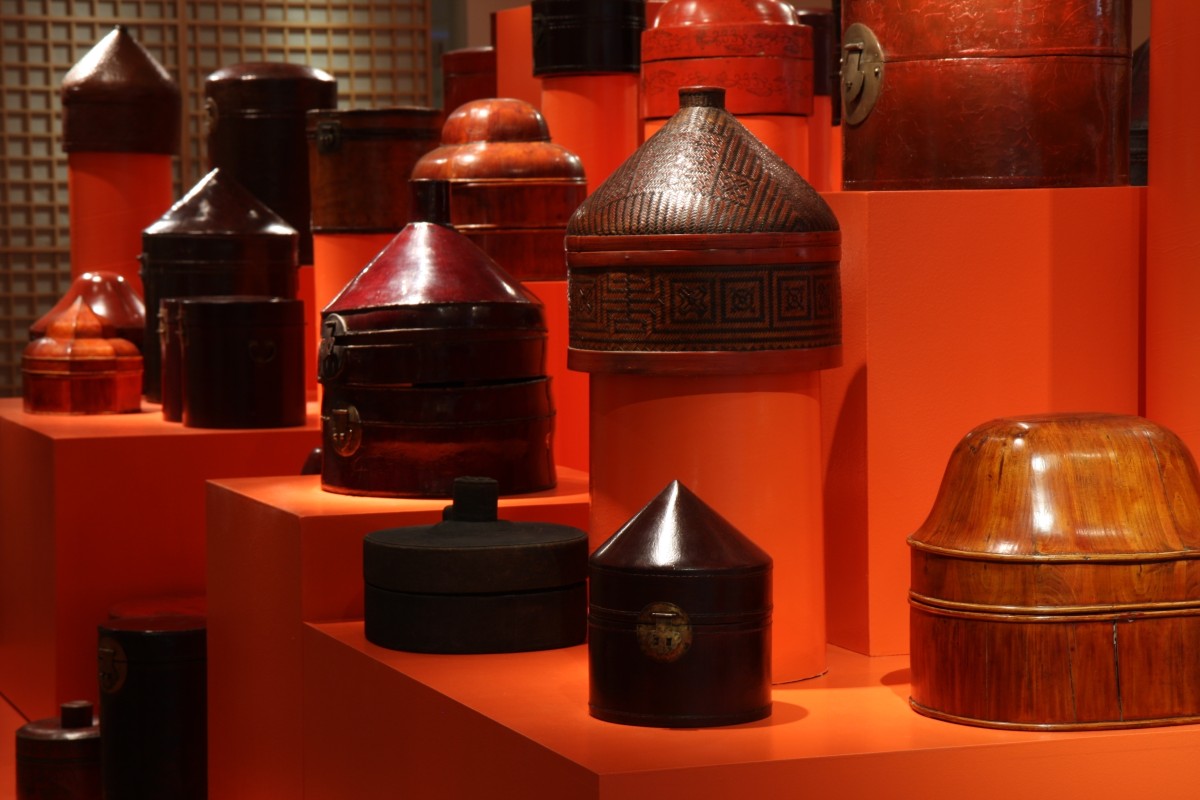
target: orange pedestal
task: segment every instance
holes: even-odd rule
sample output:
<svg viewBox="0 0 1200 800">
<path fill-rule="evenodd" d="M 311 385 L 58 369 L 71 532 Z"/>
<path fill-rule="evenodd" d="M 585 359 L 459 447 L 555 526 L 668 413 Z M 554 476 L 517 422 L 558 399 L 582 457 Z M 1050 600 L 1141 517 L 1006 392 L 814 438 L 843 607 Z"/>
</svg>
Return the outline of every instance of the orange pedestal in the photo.
<svg viewBox="0 0 1200 800">
<path fill-rule="evenodd" d="M 737 119 L 768 147 L 782 158 L 791 167 L 811 183 L 810 170 L 810 127 L 812 123 L 809 117 L 780 115 L 737 115 Z M 645 120 L 643 127 L 644 139 L 647 139 L 665 124 L 666 120 Z"/>
<path fill-rule="evenodd" d="M 698 377 L 632 376 L 594 372 L 591 377 L 591 452 L 592 506 L 590 542 L 593 550 L 676 478 L 773 557 L 772 681 L 778 683 L 811 677 L 825 671 L 825 628 L 822 542 L 819 380 L 815 372 L 786 374 Z"/>
<path fill-rule="evenodd" d="M 363 608 L 362 537 L 380 528 L 430 524 L 440 520 L 446 499 L 392 499 L 344 496 L 321 491 L 317 475 L 286 478 L 229 480 L 210 483 L 208 498 L 208 614 L 209 796 L 225 798 L 303 797 L 308 793 L 303 783 L 302 738 L 308 723 L 302 711 L 301 696 L 308 669 L 300 643 L 304 622 L 361 618 Z M 586 528 L 588 510 L 587 479 L 584 473 L 560 467 L 558 488 L 554 491 L 500 498 L 500 518 L 551 522 Z"/>
<path fill-rule="evenodd" d="M 496 11 L 493 16 L 497 71 L 497 97 L 520 99 L 540 109 L 542 84 L 541 79 L 533 75 L 532 10 L 529 2 L 517 7 Z M 446 109 L 447 113 L 454 109 Z"/>
<path fill-rule="evenodd" d="M 551 379 L 551 389 L 556 411 L 554 450 L 556 464 L 586 471 L 589 466 L 588 416 L 589 412 L 589 375 L 567 369 L 568 315 L 566 281 L 532 281 L 524 283 L 525 287 L 535 294 L 544 304 L 548 333 L 546 370 Z"/>
<path fill-rule="evenodd" d="M 602 722 L 587 715 L 587 663 L 585 647 L 503 656 L 427 656 L 386 651 L 364 641 L 360 622 L 308 626 L 303 633 L 305 666 L 303 787 L 306 800 L 418 797 L 428 800 L 483 797 L 559 800 L 629 800 L 824 797 L 1006 800 L 1017 795 L 1035 798 L 1128 797 L 1187 798 L 1196 792 L 1190 771 L 1182 768 L 1200 747 L 1200 726 L 1107 732 L 1043 734 L 973 728 L 928 719 L 909 710 L 908 663 L 906 657 L 869 658 L 831 647 L 828 676 L 773 689 L 774 714 L 762 721 L 729 727 L 688 730 L 640 728 Z"/>
<path fill-rule="evenodd" d="M 306 427 L 268 430 L 202 430 L 164 422 L 157 406 L 147 405 L 144 413 L 87 417 L 25 414 L 19 398 L 0 400 L 0 679 L 0 690 L 23 714 L 35 718 L 56 715 L 60 700 L 97 699 L 96 627 L 115 603 L 139 597 L 204 593 L 205 584 L 204 480 L 217 475 L 295 474 L 320 437 L 312 408 Z"/>
<path fill-rule="evenodd" d="M 842 227 L 843 367 L 822 372 L 828 626 L 831 643 L 873 655 L 908 652 L 909 553 L 905 541 L 929 513 L 952 448 L 970 428 L 995 417 L 1053 411 L 1138 412 L 1139 188 L 1057 189 L 1053 190 L 835 193 L 826 196 Z"/>
<path fill-rule="evenodd" d="M 1200 4 L 1192 3 L 1156 3 L 1151 18 L 1150 122 L 1149 129 L 1149 179 L 1147 188 L 1145 336 L 1145 416 L 1174 430 L 1194 454 L 1200 456 L 1200 372 L 1195 368 L 1200 355 L 1200 321 L 1195 302 L 1200 293 L 1200 205 L 1195 188 L 1200 180 L 1200 163 L 1196 156 L 1196 132 L 1200 123 L 1200 109 L 1193 104 L 1172 102 L 1173 93 L 1187 90 L 1186 80 L 1172 66 L 1190 50 L 1186 32 L 1200 22 Z"/>
<path fill-rule="evenodd" d="M 583 163 L 589 195 L 637 149 L 640 140 L 638 103 L 639 99 L 639 77 L 635 72 L 592 75 L 553 75 L 542 78 L 541 109 L 553 141 L 579 156 Z"/>
<path fill-rule="evenodd" d="M 68 156 L 68 194 L 71 271 L 73 278 L 90 271 L 117 272 L 133 285 L 139 296 L 143 295 L 138 257 L 142 252 L 142 231 L 161 216 L 173 203 L 171 155 L 115 152 L 70 152 Z"/>
</svg>

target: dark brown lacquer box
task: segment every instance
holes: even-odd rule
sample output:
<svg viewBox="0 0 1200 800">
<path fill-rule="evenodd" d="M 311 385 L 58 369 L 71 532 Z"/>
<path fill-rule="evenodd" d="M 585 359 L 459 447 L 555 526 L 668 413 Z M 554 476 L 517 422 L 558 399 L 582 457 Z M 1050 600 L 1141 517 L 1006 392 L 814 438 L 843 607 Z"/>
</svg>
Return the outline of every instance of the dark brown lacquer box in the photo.
<svg viewBox="0 0 1200 800">
<path fill-rule="evenodd" d="M 533 106 L 519 99 L 503 98 L 472 101 L 453 112 L 443 126 L 442 145 L 423 157 L 413 171 L 413 179 L 442 179 L 450 182 L 450 223 L 488 254 L 510 274 L 521 280 L 562 280 L 566 274 L 562 243 L 568 220 L 588 194 L 581 159 L 562 146 L 552 143 L 545 120 Z"/>
<path fill-rule="evenodd" d="M 16 800 L 102 800 L 100 732 L 90 701 L 70 701 L 61 704 L 60 717 L 30 721 L 16 732 Z"/>
<path fill-rule="evenodd" d="M 115 335 L 128 340 L 142 350 L 146 325 L 144 304 L 138 293 L 123 276 L 112 272 L 97 271 L 83 273 L 74 279 L 68 290 L 55 306 L 30 327 L 30 340 L 45 337 L 50 321 L 73 304 L 78 296 L 101 321 L 112 327 Z"/>
<path fill-rule="evenodd" d="M 50 322 L 45 336 L 27 344 L 22 359 L 24 410 L 33 413 L 94 414 L 137 412 L 141 410 L 142 358 L 134 344 L 118 336 L 88 308 L 83 298 L 79 298 Z"/>
<path fill-rule="evenodd" d="M 311 192 L 311 220 L 313 233 L 397 233 L 410 220 L 409 193 L 406 188 L 397 189 L 397 181 L 406 179 L 419 159 L 438 145 L 441 113 L 436 109 L 420 107 L 396 107 L 392 108 L 344 110 L 314 110 L 307 113 L 308 160 Z"/>
<path fill-rule="evenodd" d="M 568 225 L 566 244 L 569 273 L 569 367 L 583 371 L 689 374 L 724 374 L 819 369 L 838 365 L 841 355 L 840 232 L 836 218 L 814 189 L 725 110 L 722 88 L 690 87 L 679 90 L 680 110 L 583 203 Z"/>
<path fill-rule="evenodd" d="M 290 298 L 296 296 L 298 284 L 297 232 L 225 172 L 218 169 L 209 173 L 159 219 L 143 232 L 142 277 L 147 308 L 158 310 L 161 299 L 221 295 L 255 295 Z M 156 402 L 161 398 L 160 349 L 148 346 L 145 353 L 146 362 L 145 395 Z M 157 342 L 159 322 L 153 313 L 146 318 L 145 342 Z"/>
<path fill-rule="evenodd" d="M 587 615 L 586 584 L 588 552 L 587 534 L 579 529 L 559 524 L 498 520 L 498 489 L 496 480 L 463 476 L 453 483 L 453 505 L 446 508 L 442 523 L 377 531 L 366 535 L 363 548 L 365 637 L 373 643 L 390 649 L 432 653 L 500 653 L 550 649 L 581 644 L 585 640 Z"/>
<path fill-rule="evenodd" d="M 181 420 L 185 426 L 203 428 L 272 428 L 300 426 L 306 423 L 306 400 L 304 382 L 304 329 L 303 302 L 295 299 L 251 296 L 219 296 L 181 299 L 179 306 Z"/>
<path fill-rule="evenodd" d="M 62 83 L 63 129 L 62 145 L 65 152 L 102 152 L 178 154 L 180 149 L 181 92 L 171 76 L 130 33 L 125 24 L 117 26 L 65 75 Z"/>
<path fill-rule="evenodd" d="M 207 147 L 210 168 L 219 168 L 234 178 L 299 232 L 299 264 L 312 264 L 309 177 L 305 114 L 312 109 L 332 109 L 337 107 L 337 81 L 322 70 L 303 65 L 282 63 L 241 63 L 217 70 L 206 78 L 204 87 L 207 113 Z"/>
<path fill-rule="evenodd" d="M 495 48 L 490 46 L 463 48 L 445 52 L 442 57 L 444 110 L 448 115 L 465 103 L 475 100 L 494 98 L 497 94 L 497 72 Z"/>
<path fill-rule="evenodd" d="M 1142 418 L 1101 414 L 1064 414 L 993 420 L 969 432 L 952 453 L 937 499 L 927 520 L 911 537 L 911 631 L 912 707 L 926 716 L 979 726 L 1041 730 L 1122 728 L 1200 722 L 1200 477 L 1192 457 L 1175 434 Z"/>
<path fill-rule="evenodd" d="M 182 380 L 182 334 L 179 317 L 180 307 L 183 298 L 167 298 L 159 302 L 159 343 L 161 370 L 160 396 L 164 421 L 181 422 L 183 409 Z"/>
<path fill-rule="evenodd" d="M 857 190 L 975 189 L 1122 185 L 1129 182 L 1130 8 L 1128 0 L 1028 0 L 1018 3 L 965 0 L 843 0 L 843 82 L 844 187 Z"/>
<path fill-rule="evenodd" d="M 642 115 L 644 119 L 667 119 L 678 109 L 678 90 L 683 86 L 720 85 L 726 89 L 726 106 L 732 114 L 807 116 L 812 114 L 813 82 L 812 30 L 798 23 L 794 9 L 785 2 L 754 0 L 676 0 L 660 10 L 654 26 L 642 33 Z"/>
<path fill-rule="evenodd" d="M 737 724 L 764 718 L 771 713 L 770 669 L 771 557 L 676 480 L 596 550 L 589 560 L 588 642 L 590 677 L 589 709 L 593 716 L 610 722 L 661 727 L 695 727 Z"/>
<path fill-rule="evenodd" d="M 555 486 L 552 444 L 554 409 L 545 369 L 546 331 L 542 304 L 469 240 L 448 226 L 448 187 L 444 181 L 413 181 L 415 218 L 324 310 L 318 372 L 322 386 L 322 489 L 356 495 L 449 497 L 455 477 L 473 475 L 497 479 L 502 494 L 538 491 Z"/>
</svg>

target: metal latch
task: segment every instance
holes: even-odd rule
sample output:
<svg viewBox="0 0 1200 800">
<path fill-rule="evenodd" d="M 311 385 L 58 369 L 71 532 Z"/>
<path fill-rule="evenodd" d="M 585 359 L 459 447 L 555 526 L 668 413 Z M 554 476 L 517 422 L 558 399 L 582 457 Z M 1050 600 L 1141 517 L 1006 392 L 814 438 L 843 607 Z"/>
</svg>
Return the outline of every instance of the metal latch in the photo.
<svg viewBox="0 0 1200 800">
<path fill-rule="evenodd" d="M 854 125 L 861 123 L 871 113 L 881 92 L 884 75 L 884 58 L 882 49 L 873 31 L 862 23 L 853 23 L 845 32 L 842 48 L 841 75 L 841 92 L 843 107 L 843 119 L 847 124 Z"/>
<path fill-rule="evenodd" d="M 637 637 L 640 648 L 645 655 L 656 661 L 669 663 L 678 660 L 688 651 L 692 642 L 693 632 L 688 615 L 677 605 L 667 602 L 655 602 L 648 605 L 640 612 L 637 624 Z"/>
<path fill-rule="evenodd" d="M 328 421 L 328 426 L 332 447 L 339 455 L 349 456 L 356 452 L 362 441 L 362 426 L 359 412 L 352 404 L 345 407 L 331 409 Z"/>
</svg>

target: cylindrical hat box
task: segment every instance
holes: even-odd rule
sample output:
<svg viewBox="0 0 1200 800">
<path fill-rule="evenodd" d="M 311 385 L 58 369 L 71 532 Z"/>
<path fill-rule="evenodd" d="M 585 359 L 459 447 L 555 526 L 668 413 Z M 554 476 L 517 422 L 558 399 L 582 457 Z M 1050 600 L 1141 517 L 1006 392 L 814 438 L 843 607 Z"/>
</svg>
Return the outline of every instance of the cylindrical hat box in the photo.
<svg viewBox="0 0 1200 800">
<path fill-rule="evenodd" d="M 102 796 L 100 730 L 90 701 L 71 701 L 62 704 L 60 717 L 31 721 L 16 731 L 16 800 L 99 800 Z"/>
</svg>

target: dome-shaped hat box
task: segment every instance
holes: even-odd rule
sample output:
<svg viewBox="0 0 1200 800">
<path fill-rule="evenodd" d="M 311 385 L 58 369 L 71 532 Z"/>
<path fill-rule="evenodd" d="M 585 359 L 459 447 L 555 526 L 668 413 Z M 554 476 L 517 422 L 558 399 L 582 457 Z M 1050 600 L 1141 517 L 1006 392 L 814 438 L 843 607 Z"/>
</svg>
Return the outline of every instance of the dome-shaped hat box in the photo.
<svg viewBox="0 0 1200 800">
<path fill-rule="evenodd" d="M 583 167 L 578 156 L 552 141 L 544 118 L 531 104 L 512 98 L 474 100 L 453 111 L 443 126 L 441 146 L 424 155 L 413 169 L 413 179 L 440 179 L 450 181 L 450 222 L 518 280 L 562 280 L 566 272 L 563 251 L 563 238 L 568 220 L 588 193 Z"/>
<path fill-rule="evenodd" d="M 937 499 L 926 522 L 911 537 L 911 633 L 912 705 L 922 715 L 988 727 L 1052 730 L 1137 727 L 1200 721 L 1200 477 L 1192 457 L 1175 434 L 1143 418 L 1102 414 L 1064 414 L 997 419 L 969 431 L 952 453 Z"/>
<path fill-rule="evenodd" d="M 546 328 L 541 303 L 465 237 L 447 225 L 447 184 L 443 181 L 413 181 L 415 218 L 324 310 L 318 375 L 322 385 L 322 488 L 338 493 L 389 496 L 451 496 L 454 478 L 467 474 L 496 479 L 502 495 L 547 489 L 555 485 L 552 443 L 554 412 L 549 379 L 545 374 Z"/>
</svg>

